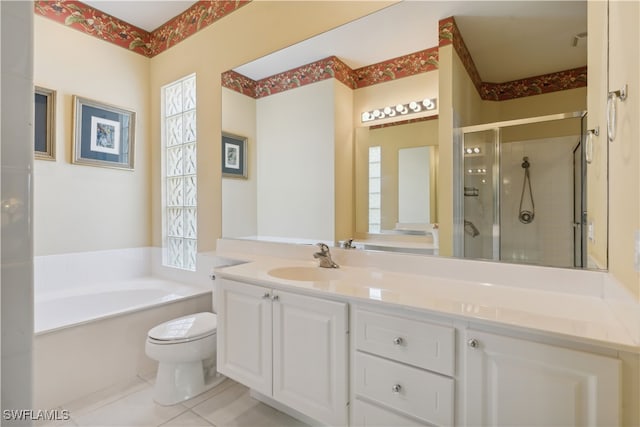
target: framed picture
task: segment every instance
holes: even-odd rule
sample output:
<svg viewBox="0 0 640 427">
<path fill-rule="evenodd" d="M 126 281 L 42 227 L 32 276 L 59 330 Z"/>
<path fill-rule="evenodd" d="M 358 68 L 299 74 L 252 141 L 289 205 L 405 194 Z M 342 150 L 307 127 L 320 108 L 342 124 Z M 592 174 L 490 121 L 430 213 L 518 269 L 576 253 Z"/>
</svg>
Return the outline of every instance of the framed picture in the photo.
<svg viewBox="0 0 640 427">
<path fill-rule="evenodd" d="M 55 114 L 56 92 L 53 90 L 35 86 L 34 127 L 34 156 L 37 159 L 50 160 L 55 160 Z"/>
<path fill-rule="evenodd" d="M 79 97 L 74 95 L 73 99 L 74 105 L 74 123 L 72 163 L 115 168 L 133 170 L 134 162 L 135 112 L 118 107 Z"/>
<path fill-rule="evenodd" d="M 222 135 L 222 174 L 224 177 L 247 178 L 247 138 L 223 132 Z"/>
</svg>

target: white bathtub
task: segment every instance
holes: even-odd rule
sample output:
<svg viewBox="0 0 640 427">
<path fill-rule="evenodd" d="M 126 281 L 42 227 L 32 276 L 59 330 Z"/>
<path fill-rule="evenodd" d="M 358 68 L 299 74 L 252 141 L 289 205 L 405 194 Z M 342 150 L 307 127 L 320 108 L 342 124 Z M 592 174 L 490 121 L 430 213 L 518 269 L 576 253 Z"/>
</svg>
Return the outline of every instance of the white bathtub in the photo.
<svg viewBox="0 0 640 427">
<path fill-rule="evenodd" d="M 45 292 L 40 292 L 35 295 L 34 308 L 34 329 L 36 335 L 53 331 L 67 327 L 78 326 L 90 322 L 162 305 L 173 301 L 204 294 L 210 295 L 212 290 L 151 277 L 134 279 Z"/>
<path fill-rule="evenodd" d="M 155 370 L 157 363 L 146 356 L 144 349 L 148 330 L 162 322 L 185 315 L 202 311 L 212 311 L 212 283 L 207 273 L 210 269 L 210 260 L 201 261 L 202 270 L 197 272 L 171 272 L 171 281 L 154 275 L 165 273 L 152 268 L 156 257 L 150 248 L 127 249 L 35 257 L 34 336 L 34 408 L 54 408 L 110 386 L 129 381 Z"/>
</svg>

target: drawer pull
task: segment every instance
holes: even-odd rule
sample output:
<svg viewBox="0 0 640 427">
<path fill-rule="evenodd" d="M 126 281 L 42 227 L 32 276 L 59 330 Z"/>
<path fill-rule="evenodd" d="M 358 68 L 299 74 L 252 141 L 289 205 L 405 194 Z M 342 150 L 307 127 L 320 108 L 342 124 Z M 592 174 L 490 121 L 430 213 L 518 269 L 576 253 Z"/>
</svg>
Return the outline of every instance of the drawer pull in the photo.
<svg viewBox="0 0 640 427">
<path fill-rule="evenodd" d="M 401 337 L 395 337 L 393 340 L 393 344 L 396 345 L 403 345 L 404 343 L 404 339 Z"/>
<path fill-rule="evenodd" d="M 469 347 L 474 348 L 474 349 L 478 348 L 480 344 L 478 340 L 476 339 L 469 339 L 467 343 Z"/>
<path fill-rule="evenodd" d="M 279 296 L 277 295 L 273 295 L 271 299 L 273 299 L 271 300 L 275 302 L 279 301 Z"/>
<path fill-rule="evenodd" d="M 262 295 L 262 299 L 270 299 L 271 297 L 270 293 L 269 292 L 265 292 L 263 296 Z"/>
<path fill-rule="evenodd" d="M 402 388 L 402 386 L 400 384 L 396 384 L 392 386 L 392 392 L 395 394 L 399 394 L 401 392 Z"/>
</svg>

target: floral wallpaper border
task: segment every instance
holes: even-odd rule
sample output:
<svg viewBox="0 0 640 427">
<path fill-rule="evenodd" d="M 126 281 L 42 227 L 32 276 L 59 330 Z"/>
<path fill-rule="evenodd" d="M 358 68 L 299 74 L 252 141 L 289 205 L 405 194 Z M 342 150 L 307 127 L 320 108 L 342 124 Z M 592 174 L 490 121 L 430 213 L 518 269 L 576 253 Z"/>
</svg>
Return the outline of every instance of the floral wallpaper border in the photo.
<svg viewBox="0 0 640 427">
<path fill-rule="evenodd" d="M 587 86 L 587 66 L 583 67 L 502 83 L 493 83 L 483 82 L 480 76 L 453 17 L 449 17 L 439 21 L 439 47 L 452 44 L 474 85 L 483 100 L 500 101 L 547 93 L 578 88 Z"/>
<path fill-rule="evenodd" d="M 482 82 L 480 90 L 480 95 L 483 100 L 487 100 L 500 101 L 553 92 L 583 87 L 587 87 L 587 66 L 579 68 L 508 82 L 498 84 Z"/>
<path fill-rule="evenodd" d="M 352 89 L 356 89 L 352 70 L 334 55 L 327 58 L 286 71 L 257 81 L 255 85 L 255 98 L 261 98 L 295 88 L 307 85 L 332 78 L 336 79 Z"/>
<path fill-rule="evenodd" d="M 469 76 L 479 93 L 481 93 L 482 80 L 469 51 L 456 24 L 454 16 L 439 21 L 439 47 L 441 47 L 452 44 L 454 49 L 457 53 L 463 64 Z"/>
<path fill-rule="evenodd" d="M 256 82 L 231 70 L 222 74 L 222 86 L 255 98 L 260 98 L 331 78 L 335 78 L 351 89 L 356 89 L 413 75 L 438 69 L 438 48 L 435 47 L 354 70 L 353 70 L 337 57 L 333 56 L 262 79 Z"/>
<path fill-rule="evenodd" d="M 252 97 L 259 98 L 330 78 L 336 78 L 352 90 L 439 69 L 439 47 L 452 44 L 482 99 L 499 101 L 587 86 L 587 68 L 583 67 L 504 83 L 487 83 L 482 81 L 453 16 L 439 21 L 439 46 L 406 55 L 354 70 L 334 56 L 269 77 L 257 82 L 230 71 L 222 75 L 223 86 Z M 62 24 L 148 57 L 152 57 L 159 54 L 241 7 L 247 4 L 252 0 L 200 0 L 184 12 L 150 33 L 76 0 L 35 0 L 33 12 Z"/>
<path fill-rule="evenodd" d="M 435 47 L 402 56 L 354 70 L 357 88 L 367 87 L 376 84 L 435 70 L 439 67 L 438 47 Z"/>
<path fill-rule="evenodd" d="M 250 2 L 252 0 L 201 0 L 179 15 L 152 32 L 148 32 L 76 0 L 35 0 L 33 12 L 89 35 L 96 37 L 147 57 L 152 57 L 161 53 L 216 21 Z"/>
</svg>

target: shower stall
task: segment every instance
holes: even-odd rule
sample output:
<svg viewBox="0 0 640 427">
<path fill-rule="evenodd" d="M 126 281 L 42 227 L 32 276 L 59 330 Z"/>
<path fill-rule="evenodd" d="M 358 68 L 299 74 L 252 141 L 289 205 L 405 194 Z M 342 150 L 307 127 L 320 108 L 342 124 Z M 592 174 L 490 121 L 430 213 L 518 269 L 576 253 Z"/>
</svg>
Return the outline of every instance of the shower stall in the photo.
<svg viewBox="0 0 640 427">
<path fill-rule="evenodd" d="M 584 267 L 586 252 L 585 226 L 586 212 L 586 166 L 584 144 L 586 113 L 576 112 L 486 124 L 461 128 L 455 140 L 455 157 L 454 185 L 456 189 L 454 212 L 454 250 L 456 255 L 467 258 L 499 260 L 559 267 Z"/>
</svg>

